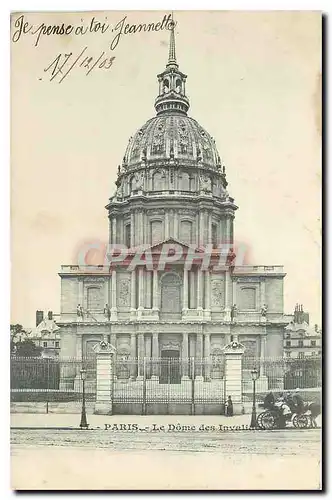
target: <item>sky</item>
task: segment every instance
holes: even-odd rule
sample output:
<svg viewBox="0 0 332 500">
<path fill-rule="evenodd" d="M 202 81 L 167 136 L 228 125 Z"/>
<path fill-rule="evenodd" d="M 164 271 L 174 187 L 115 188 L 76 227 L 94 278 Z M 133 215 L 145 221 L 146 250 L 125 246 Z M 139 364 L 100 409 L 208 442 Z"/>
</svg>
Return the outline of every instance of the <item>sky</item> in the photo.
<svg viewBox="0 0 332 500">
<path fill-rule="evenodd" d="M 114 191 L 118 165 L 122 160 L 130 136 L 155 114 L 154 101 L 158 91 L 157 74 L 163 70 L 167 61 L 169 32 L 165 31 L 122 34 L 115 49 L 109 50 L 118 24 L 126 15 L 128 24 L 160 22 L 167 11 L 127 12 L 25 14 L 26 32 L 31 24 L 32 29 L 11 43 L 11 247 L 12 293 L 11 322 L 34 326 L 36 309 L 60 311 L 60 280 L 58 273 L 62 264 L 75 264 L 76 248 L 90 240 L 108 241 L 108 221 L 105 206 Z M 186 87 L 191 106 L 188 114 L 197 120 L 214 138 L 227 173 L 228 191 L 239 207 L 235 221 L 235 239 L 248 247 L 252 265 L 285 265 L 285 313 L 292 313 L 295 303 L 301 303 L 310 314 L 310 322 L 321 324 L 321 23 L 319 12 L 273 12 L 189 11 L 175 13 L 177 58 L 181 69 L 188 77 Z M 51 80 L 53 72 L 70 52 L 72 62 L 84 51 L 82 57 L 115 58 L 109 69 L 96 67 L 89 74 L 78 63 L 60 83 L 61 74 Z M 43 26 L 59 24 L 88 27 L 93 19 L 111 27 L 107 31 L 65 36 L 43 34 Z M 18 13 L 12 16 L 12 36 L 18 31 Z"/>
</svg>

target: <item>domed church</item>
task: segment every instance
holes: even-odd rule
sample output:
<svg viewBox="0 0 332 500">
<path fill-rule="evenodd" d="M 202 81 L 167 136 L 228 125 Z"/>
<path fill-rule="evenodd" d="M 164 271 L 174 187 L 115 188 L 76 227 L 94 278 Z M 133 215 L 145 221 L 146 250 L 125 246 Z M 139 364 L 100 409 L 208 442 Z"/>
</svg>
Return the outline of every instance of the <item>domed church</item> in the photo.
<svg viewBox="0 0 332 500">
<path fill-rule="evenodd" d="M 116 191 L 106 206 L 109 220 L 109 244 L 128 249 L 125 259 L 116 258 L 109 264 L 94 268 L 87 266 L 61 266 L 61 314 L 57 323 L 61 329 L 61 357 L 83 359 L 94 352 L 94 346 L 104 338 L 116 349 L 115 382 L 134 387 L 144 378 L 154 383 L 156 393 L 166 383 L 181 386 L 186 380 L 195 378 L 209 392 L 223 380 L 223 356 L 225 346 L 236 340 L 244 349 L 243 376 L 245 381 L 254 364 L 260 371 L 260 380 L 266 389 L 271 386 L 268 373 L 264 372 L 264 360 L 270 357 L 282 357 L 284 328 L 290 320 L 283 314 L 283 281 L 285 276 L 282 266 L 244 266 L 237 258 L 237 250 L 233 248 L 235 212 L 238 208 L 228 192 L 225 168 L 221 161 L 214 138 L 193 118 L 188 115 L 190 103 L 186 93 L 187 77 L 180 69 L 176 59 L 174 28 L 170 32 L 169 56 L 165 69 L 159 74 L 154 116 L 141 126 L 130 139 L 118 172 Z M 79 373 L 73 368 L 62 373 L 62 387 L 73 388 Z M 135 266 L 129 265 L 143 249 L 147 250 L 153 263 L 140 259 Z M 204 259 L 192 260 L 192 265 L 188 266 L 188 257 L 193 250 L 196 256 L 209 255 L 208 265 L 201 265 Z M 172 371 L 167 366 L 166 359 L 172 361 Z M 167 261 L 163 266 L 161 256 Z"/>
</svg>

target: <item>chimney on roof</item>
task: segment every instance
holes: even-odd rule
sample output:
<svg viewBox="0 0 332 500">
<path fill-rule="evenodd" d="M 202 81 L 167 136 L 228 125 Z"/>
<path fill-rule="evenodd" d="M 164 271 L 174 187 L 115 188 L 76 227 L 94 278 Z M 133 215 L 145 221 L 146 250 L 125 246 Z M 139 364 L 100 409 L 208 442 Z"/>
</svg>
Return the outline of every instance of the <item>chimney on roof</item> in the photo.
<svg viewBox="0 0 332 500">
<path fill-rule="evenodd" d="M 44 317 L 44 312 L 40 310 L 37 310 L 36 313 L 36 327 L 43 321 Z"/>
<path fill-rule="evenodd" d="M 52 320 L 53 318 L 53 311 L 48 311 L 48 320 Z"/>
</svg>

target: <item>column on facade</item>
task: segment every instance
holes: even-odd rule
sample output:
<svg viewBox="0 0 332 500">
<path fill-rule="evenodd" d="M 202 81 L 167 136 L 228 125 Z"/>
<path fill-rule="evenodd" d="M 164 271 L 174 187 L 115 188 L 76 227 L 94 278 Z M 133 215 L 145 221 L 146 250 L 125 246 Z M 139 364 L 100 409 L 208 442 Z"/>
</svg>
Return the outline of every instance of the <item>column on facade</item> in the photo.
<svg viewBox="0 0 332 500">
<path fill-rule="evenodd" d="M 204 270 L 205 278 L 205 310 L 207 310 L 209 312 L 211 308 L 211 274 L 210 270 L 206 270 L 205 272 Z"/>
<path fill-rule="evenodd" d="M 108 307 L 110 303 L 109 298 L 109 278 L 106 278 L 104 284 L 104 298 L 105 306 L 107 303 Z"/>
<path fill-rule="evenodd" d="M 233 278 L 232 285 L 232 305 L 236 305 L 237 303 L 237 283 L 236 279 Z"/>
<path fill-rule="evenodd" d="M 117 348 L 117 337 L 116 333 L 112 332 L 110 336 L 110 343 L 112 347 Z M 114 377 L 116 380 L 117 372 L 116 355 L 116 351 L 115 350 L 114 357 Z"/>
<path fill-rule="evenodd" d="M 202 286 L 203 288 L 202 270 L 200 266 L 198 267 L 197 268 L 197 293 L 196 297 L 197 303 L 197 310 L 202 310 L 202 299 L 203 291 Z"/>
<path fill-rule="evenodd" d="M 138 281 L 139 279 L 138 286 L 138 315 L 141 316 L 144 308 L 144 269 L 142 265 L 138 269 Z"/>
<path fill-rule="evenodd" d="M 117 278 L 116 273 L 116 269 L 114 268 L 112 269 L 111 278 L 111 299 L 112 297 L 111 304 L 111 320 L 116 320 L 117 318 L 117 291 L 116 282 Z"/>
<path fill-rule="evenodd" d="M 225 221 L 225 240 L 226 244 L 230 244 L 231 243 L 230 238 L 230 225 L 231 221 L 229 215 L 227 215 Z"/>
<path fill-rule="evenodd" d="M 234 241 L 234 217 L 231 217 L 230 220 L 230 244 L 233 245 Z"/>
<path fill-rule="evenodd" d="M 150 309 L 152 308 L 151 283 L 152 277 L 152 272 L 147 270 L 145 270 L 145 298 L 146 298 L 144 307 Z"/>
<path fill-rule="evenodd" d="M 212 216 L 211 212 L 209 212 L 207 213 L 208 227 L 208 243 L 211 244 L 212 242 Z"/>
<path fill-rule="evenodd" d="M 182 374 L 184 379 L 187 379 L 189 374 L 189 346 L 188 342 L 189 342 L 188 334 L 189 333 L 185 332 L 182 335 Z"/>
<path fill-rule="evenodd" d="M 174 213 L 174 238 L 177 239 L 179 238 L 179 215 L 177 210 L 175 210 Z"/>
<path fill-rule="evenodd" d="M 184 314 L 186 314 L 188 309 L 188 270 L 185 266 L 183 272 L 183 308 L 182 310 Z"/>
<path fill-rule="evenodd" d="M 138 229 L 139 235 L 139 239 L 137 243 L 140 245 L 142 245 L 144 241 L 144 220 L 143 218 L 144 214 L 142 209 L 141 208 L 138 212 L 138 221 L 139 225 Z"/>
<path fill-rule="evenodd" d="M 155 269 L 153 271 L 153 309 L 154 311 L 158 311 L 159 309 L 159 290 L 158 275 L 158 271 L 159 270 Z"/>
<path fill-rule="evenodd" d="M 135 218 L 133 210 L 130 215 L 131 222 L 130 223 L 130 246 L 133 247 L 135 243 Z"/>
<path fill-rule="evenodd" d="M 119 222 L 119 242 L 122 244 L 126 243 L 125 242 L 125 234 L 124 223 L 123 219 L 120 219 Z"/>
<path fill-rule="evenodd" d="M 226 239 L 225 223 L 225 219 L 226 218 L 222 217 L 219 224 L 220 228 L 220 236 L 221 244 L 224 246 Z"/>
<path fill-rule="evenodd" d="M 84 285 L 83 278 L 79 278 L 78 281 L 78 304 L 80 304 L 84 311 L 85 308 L 84 301 Z"/>
<path fill-rule="evenodd" d="M 169 229 L 169 211 L 167 210 L 165 210 L 165 239 L 168 239 L 170 234 Z"/>
<path fill-rule="evenodd" d="M 266 296 L 265 298 L 266 293 L 265 280 L 264 278 L 261 278 L 260 287 L 260 306 L 263 307 L 266 302 Z"/>
<path fill-rule="evenodd" d="M 131 318 L 135 318 L 136 316 L 136 268 L 134 268 L 131 272 Z"/>
<path fill-rule="evenodd" d="M 201 379 L 202 379 L 202 375 L 203 373 L 202 369 L 203 361 L 203 335 L 200 331 L 198 334 L 197 332 L 196 343 L 196 378 Z"/>
<path fill-rule="evenodd" d="M 203 245 L 205 241 L 204 236 L 204 212 L 202 209 L 200 212 L 199 235 L 199 240 L 200 238 L 199 244 L 202 245 Z"/>
<path fill-rule="evenodd" d="M 130 358 L 131 362 L 130 367 L 130 375 L 132 379 L 136 378 L 137 371 L 136 352 L 136 335 L 135 333 L 131 333 L 130 340 Z"/>
<path fill-rule="evenodd" d="M 152 374 L 153 378 L 157 378 L 159 374 L 159 367 L 158 363 L 159 355 L 159 336 L 157 332 L 153 332 L 152 335 L 152 359 L 153 357 L 152 364 Z"/>
<path fill-rule="evenodd" d="M 267 338 L 266 331 L 264 331 L 264 333 L 260 338 L 260 377 L 264 376 L 266 375 L 265 370 L 266 347 L 267 342 Z"/>
<path fill-rule="evenodd" d="M 188 274 L 189 280 L 190 294 L 189 309 L 194 309 L 195 307 L 196 294 L 195 283 L 195 273 L 193 269 L 192 268 L 189 272 L 189 276 Z"/>
<path fill-rule="evenodd" d="M 231 311 L 231 306 L 230 287 L 230 273 L 228 269 L 226 269 L 225 272 L 225 321 L 230 321 L 231 319 L 230 313 Z"/>
<path fill-rule="evenodd" d="M 117 244 L 118 243 L 117 238 L 117 217 L 115 216 L 113 216 L 112 221 L 112 242 L 113 244 Z"/>
<path fill-rule="evenodd" d="M 145 350 L 144 333 L 139 333 L 138 336 L 138 377 L 142 379 L 144 372 L 144 362 Z"/>
<path fill-rule="evenodd" d="M 197 212 L 195 219 L 195 225 L 196 241 L 196 245 L 198 246 L 200 242 L 199 223 L 199 215 Z"/>
<path fill-rule="evenodd" d="M 205 333 L 204 338 L 204 350 L 205 370 L 205 378 L 206 380 L 210 380 L 211 365 L 210 364 L 210 335 L 209 333 Z"/>
</svg>

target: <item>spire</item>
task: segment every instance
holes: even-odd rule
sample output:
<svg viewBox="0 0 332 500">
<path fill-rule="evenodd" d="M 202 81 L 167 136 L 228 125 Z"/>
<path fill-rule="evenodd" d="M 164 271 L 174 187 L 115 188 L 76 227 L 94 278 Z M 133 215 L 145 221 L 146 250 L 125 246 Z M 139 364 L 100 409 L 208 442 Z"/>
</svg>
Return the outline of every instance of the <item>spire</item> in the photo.
<svg viewBox="0 0 332 500">
<path fill-rule="evenodd" d="M 165 67 L 174 66 L 178 67 L 177 61 L 176 60 L 175 41 L 175 37 L 174 30 L 175 24 L 173 20 L 173 13 L 172 16 L 172 20 L 170 24 L 171 28 L 170 29 L 170 35 L 169 54 L 167 66 Z"/>
<path fill-rule="evenodd" d="M 174 113 L 178 113 L 186 115 L 189 108 L 189 101 L 186 95 L 185 85 L 186 83 L 186 75 L 180 71 L 176 60 L 175 41 L 175 35 L 174 31 L 176 24 L 173 20 L 173 14 L 172 19 L 168 24 L 170 31 L 170 39 L 168 61 L 165 70 L 157 76 L 159 84 L 159 93 L 155 101 L 155 108 L 158 115 L 171 112 Z"/>
</svg>

